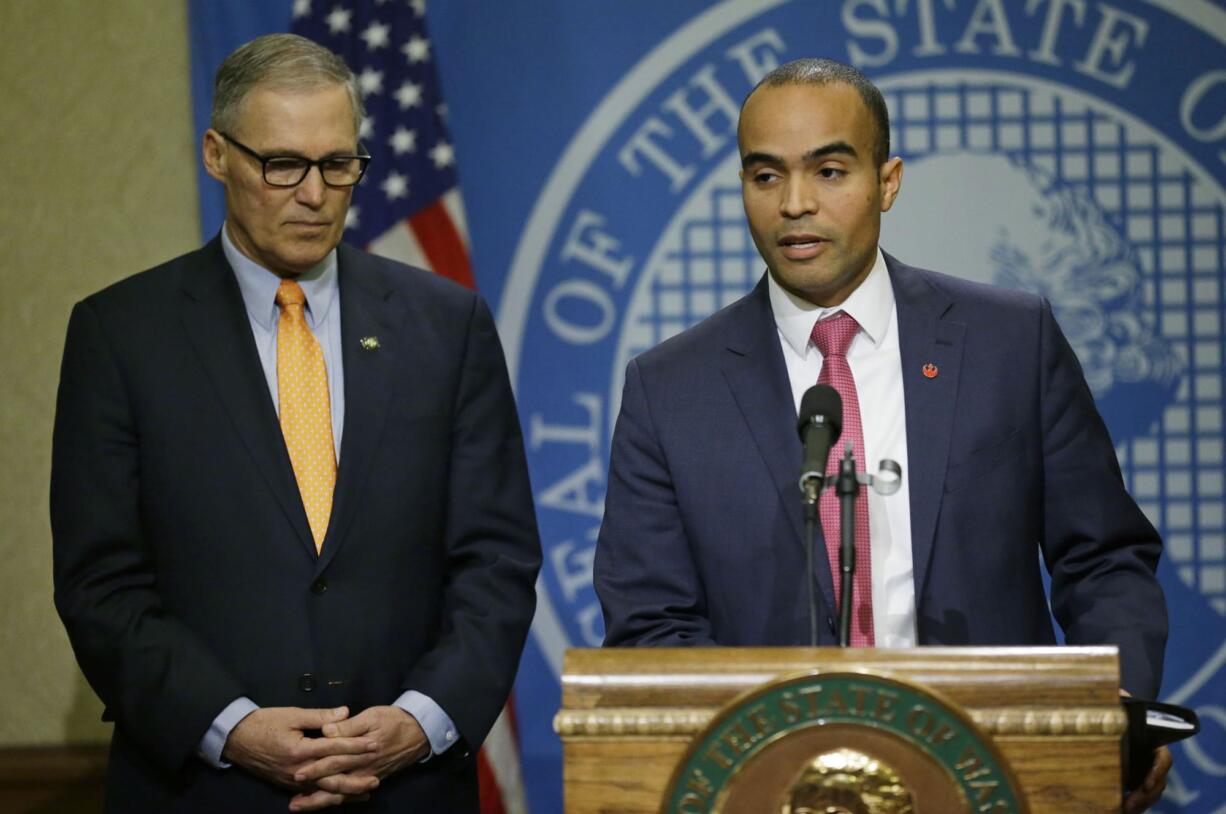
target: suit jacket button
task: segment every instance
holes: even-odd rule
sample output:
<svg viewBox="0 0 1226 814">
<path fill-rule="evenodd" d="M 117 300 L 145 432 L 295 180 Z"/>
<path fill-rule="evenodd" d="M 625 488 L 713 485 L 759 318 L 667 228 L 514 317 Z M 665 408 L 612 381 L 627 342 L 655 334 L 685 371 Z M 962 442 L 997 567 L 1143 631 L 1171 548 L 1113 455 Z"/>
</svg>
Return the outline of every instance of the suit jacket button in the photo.
<svg viewBox="0 0 1226 814">
<path fill-rule="evenodd" d="M 298 684 L 298 688 L 303 692 L 312 692 L 315 688 L 315 678 L 312 673 L 304 673 L 299 677 Z"/>
<path fill-rule="evenodd" d="M 315 580 L 311 585 L 310 589 L 314 594 L 319 595 L 325 593 L 328 588 L 327 581 L 321 577 Z"/>
</svg>

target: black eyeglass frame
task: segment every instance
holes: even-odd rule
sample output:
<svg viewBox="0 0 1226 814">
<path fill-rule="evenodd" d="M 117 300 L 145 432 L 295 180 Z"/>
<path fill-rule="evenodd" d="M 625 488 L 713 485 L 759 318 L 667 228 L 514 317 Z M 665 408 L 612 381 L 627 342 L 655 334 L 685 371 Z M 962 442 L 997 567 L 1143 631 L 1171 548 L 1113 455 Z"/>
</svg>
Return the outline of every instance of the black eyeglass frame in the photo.
<svg viewBox="0 0 1226 814">
<path fill-rule="evenodd" d="M 327 186 L 337 188 L 344 188 L 356 186 L 364 176 L 372 157 L 366 154 L 342 155 L 333 155 L 316 160 L 294 155 L 263 155 L 223 131 L 217 131 L 225 140 L 260 162 L 263 181 L 269 185 L 280 188 L 292 188 L 301 184 L 313 168 L 318 168 L 322 179 Z M 293 183 L 277 183 L 269 180 L 267 173 L 269 162 L 280 159 L 304 163 L 302 175 Z M 349 183 L 335 183 L 328 180 L 324 165 L 339 160 L 357 160 L 361 164 L 357 178 Z"/>
</svg>

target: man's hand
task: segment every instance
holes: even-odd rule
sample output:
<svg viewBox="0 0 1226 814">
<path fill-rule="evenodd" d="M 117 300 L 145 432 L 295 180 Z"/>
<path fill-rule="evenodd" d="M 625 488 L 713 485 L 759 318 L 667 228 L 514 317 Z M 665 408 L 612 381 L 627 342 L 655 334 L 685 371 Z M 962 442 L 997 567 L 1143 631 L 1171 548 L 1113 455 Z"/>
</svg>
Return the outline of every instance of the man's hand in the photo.
<svg viewBox="0 0 1226 814">
<path fill-rule="evenodd" d="M 1145 811 L 1159 800 L 1166 786 L 1166 777 L 1173 763 L 1173 759 L 1170 751 L 1166 746 L 1162 746 L 1154 752 L 1154 761 L 1141 787 L 1130 792 L 1123 802 L 1123 814 L 1139 814 Z"/>
<path fill-rule="evenodd" d="M 290 809 L 294 811 L 314 810 L 330 804 L 328 795 L 347 794 L 346 789 L 353 788 L 358 784 L 378 781 L 407 766 L 417 762 L 428 754 L 431 747 L 419 723 L 411 714 L 396 706 L 370 707 L 352 718 L 341 718 L 323 725 L 324 740 L 355 741 L 373 741 L 377 746 L 369 753 L 337 752 L 323 757 L 299 769 L 294 775 L 294 781 L 300 786 L 316 786 L 318 791 L 296 795 L 291 801 Z"/>
<path fill-rule="evenodd" d="M 351 737 L 307 737 L 303 731 L 334 726 L 348 717 L 348 708 L 314 709 L 284 707 L 257 709 L 241 721 L 230 733 L 222 753 L 224 759 L 278 785 L 300 791 L 314 786 L 296 779 L 297 774 L 305 765 L 312 765 L 323 759 L 339 756 L 369 760 L 379 746 L 375 739 L 358 735 Z M 322 797 L 316 809 L 366 795 L 378 785 L 378 778 L 373 776 L 345 776 L 330 784 L 330 792 L 325 803 Z"/>
</svg>

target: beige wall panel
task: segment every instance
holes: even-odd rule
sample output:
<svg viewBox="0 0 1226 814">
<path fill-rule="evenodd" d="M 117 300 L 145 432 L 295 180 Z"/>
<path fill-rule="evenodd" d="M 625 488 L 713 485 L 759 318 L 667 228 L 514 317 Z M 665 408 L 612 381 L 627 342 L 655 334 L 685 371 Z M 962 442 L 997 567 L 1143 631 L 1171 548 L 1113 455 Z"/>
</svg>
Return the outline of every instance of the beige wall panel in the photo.
<svg viewBox="0 0 1226 814">
<path fill-rule="evenodd" d="M 195 168 L 198 154 L 190 118 L 185 0 L 4 0 L 0 5 L 0 256 L 0 459 L 0 648 L 7 669 L 0 670 L 0 746 L 98 741 L 107 737 L 108 729 L 98 721 L 101 706 L 80 675 L 51 601 L 51 546 L 47 506 L 51 429 L 59 361 L 69 311 L 75 301 L 111 282 L 194 247 L 198 242 Z"/>
</svg>

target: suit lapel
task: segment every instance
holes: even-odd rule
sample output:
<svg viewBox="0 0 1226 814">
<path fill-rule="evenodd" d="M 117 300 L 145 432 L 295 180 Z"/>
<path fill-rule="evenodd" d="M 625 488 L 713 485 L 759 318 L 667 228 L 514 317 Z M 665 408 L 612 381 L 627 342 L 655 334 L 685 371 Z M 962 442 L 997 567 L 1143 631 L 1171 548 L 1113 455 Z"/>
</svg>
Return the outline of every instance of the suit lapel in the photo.
<svg viewBox="0 0 1226 814">
<path fill-rule="evenodd" d="M 907 439 L 913 566 L 916 602 L 922 597 L 931 558 L 936 523 L 942 501 L 964 343 L 965 324 L 942 318 L 954 303 L 921 274 L 886 255 L 897 304 Z"/>
<path fill-rule="evenodd" d="M 341 451 L 331 519 L 316 572 L 324 570 L 344 543 L 347 530 L 361 501 L 364 486 L 387 415 L 396 360 L 406 352 L 406 348 L 396 346 L 395 339 L 402 335 L 396 329 L 403 317 L 391 300 L 391 291 L 378 277 L 367 270 L 357 250 L 342 244 L 338 250 L 340 290 L 342 353 L 345 382 L 345 417 Z"/>
<path fill-rule="evenodd" d="M 278 420 L 254 343 L 250 324 L 237 281 L 225 258 L 219 238 L 215 238 L 200 251 L 183 276 L 181 288 L 185 295 L 182 318 L 188 337 L 236 430 L 287 518 L 310 553 L 314 555 L 314 545 Z"/>
<path fill-rule="evenodd" d="M 796 427 L 797 418 L 787 371 L 770 305 L 765 275 L 751 294 L 739 303 L 744 313 L 734 320 L 724 356 L 723 367 L 725 378 L 752 437 L 767 466 L 794 535 L 794 544 L 805 545 L 801 494 L 797 485 L 803 453 Z M 822 597 L 828 609 L 835 609 L 833 584 L 819 526 L 816 531 L 817 545 L 822 546 L 815 558 L 815 568 Z"/>
</svg>

